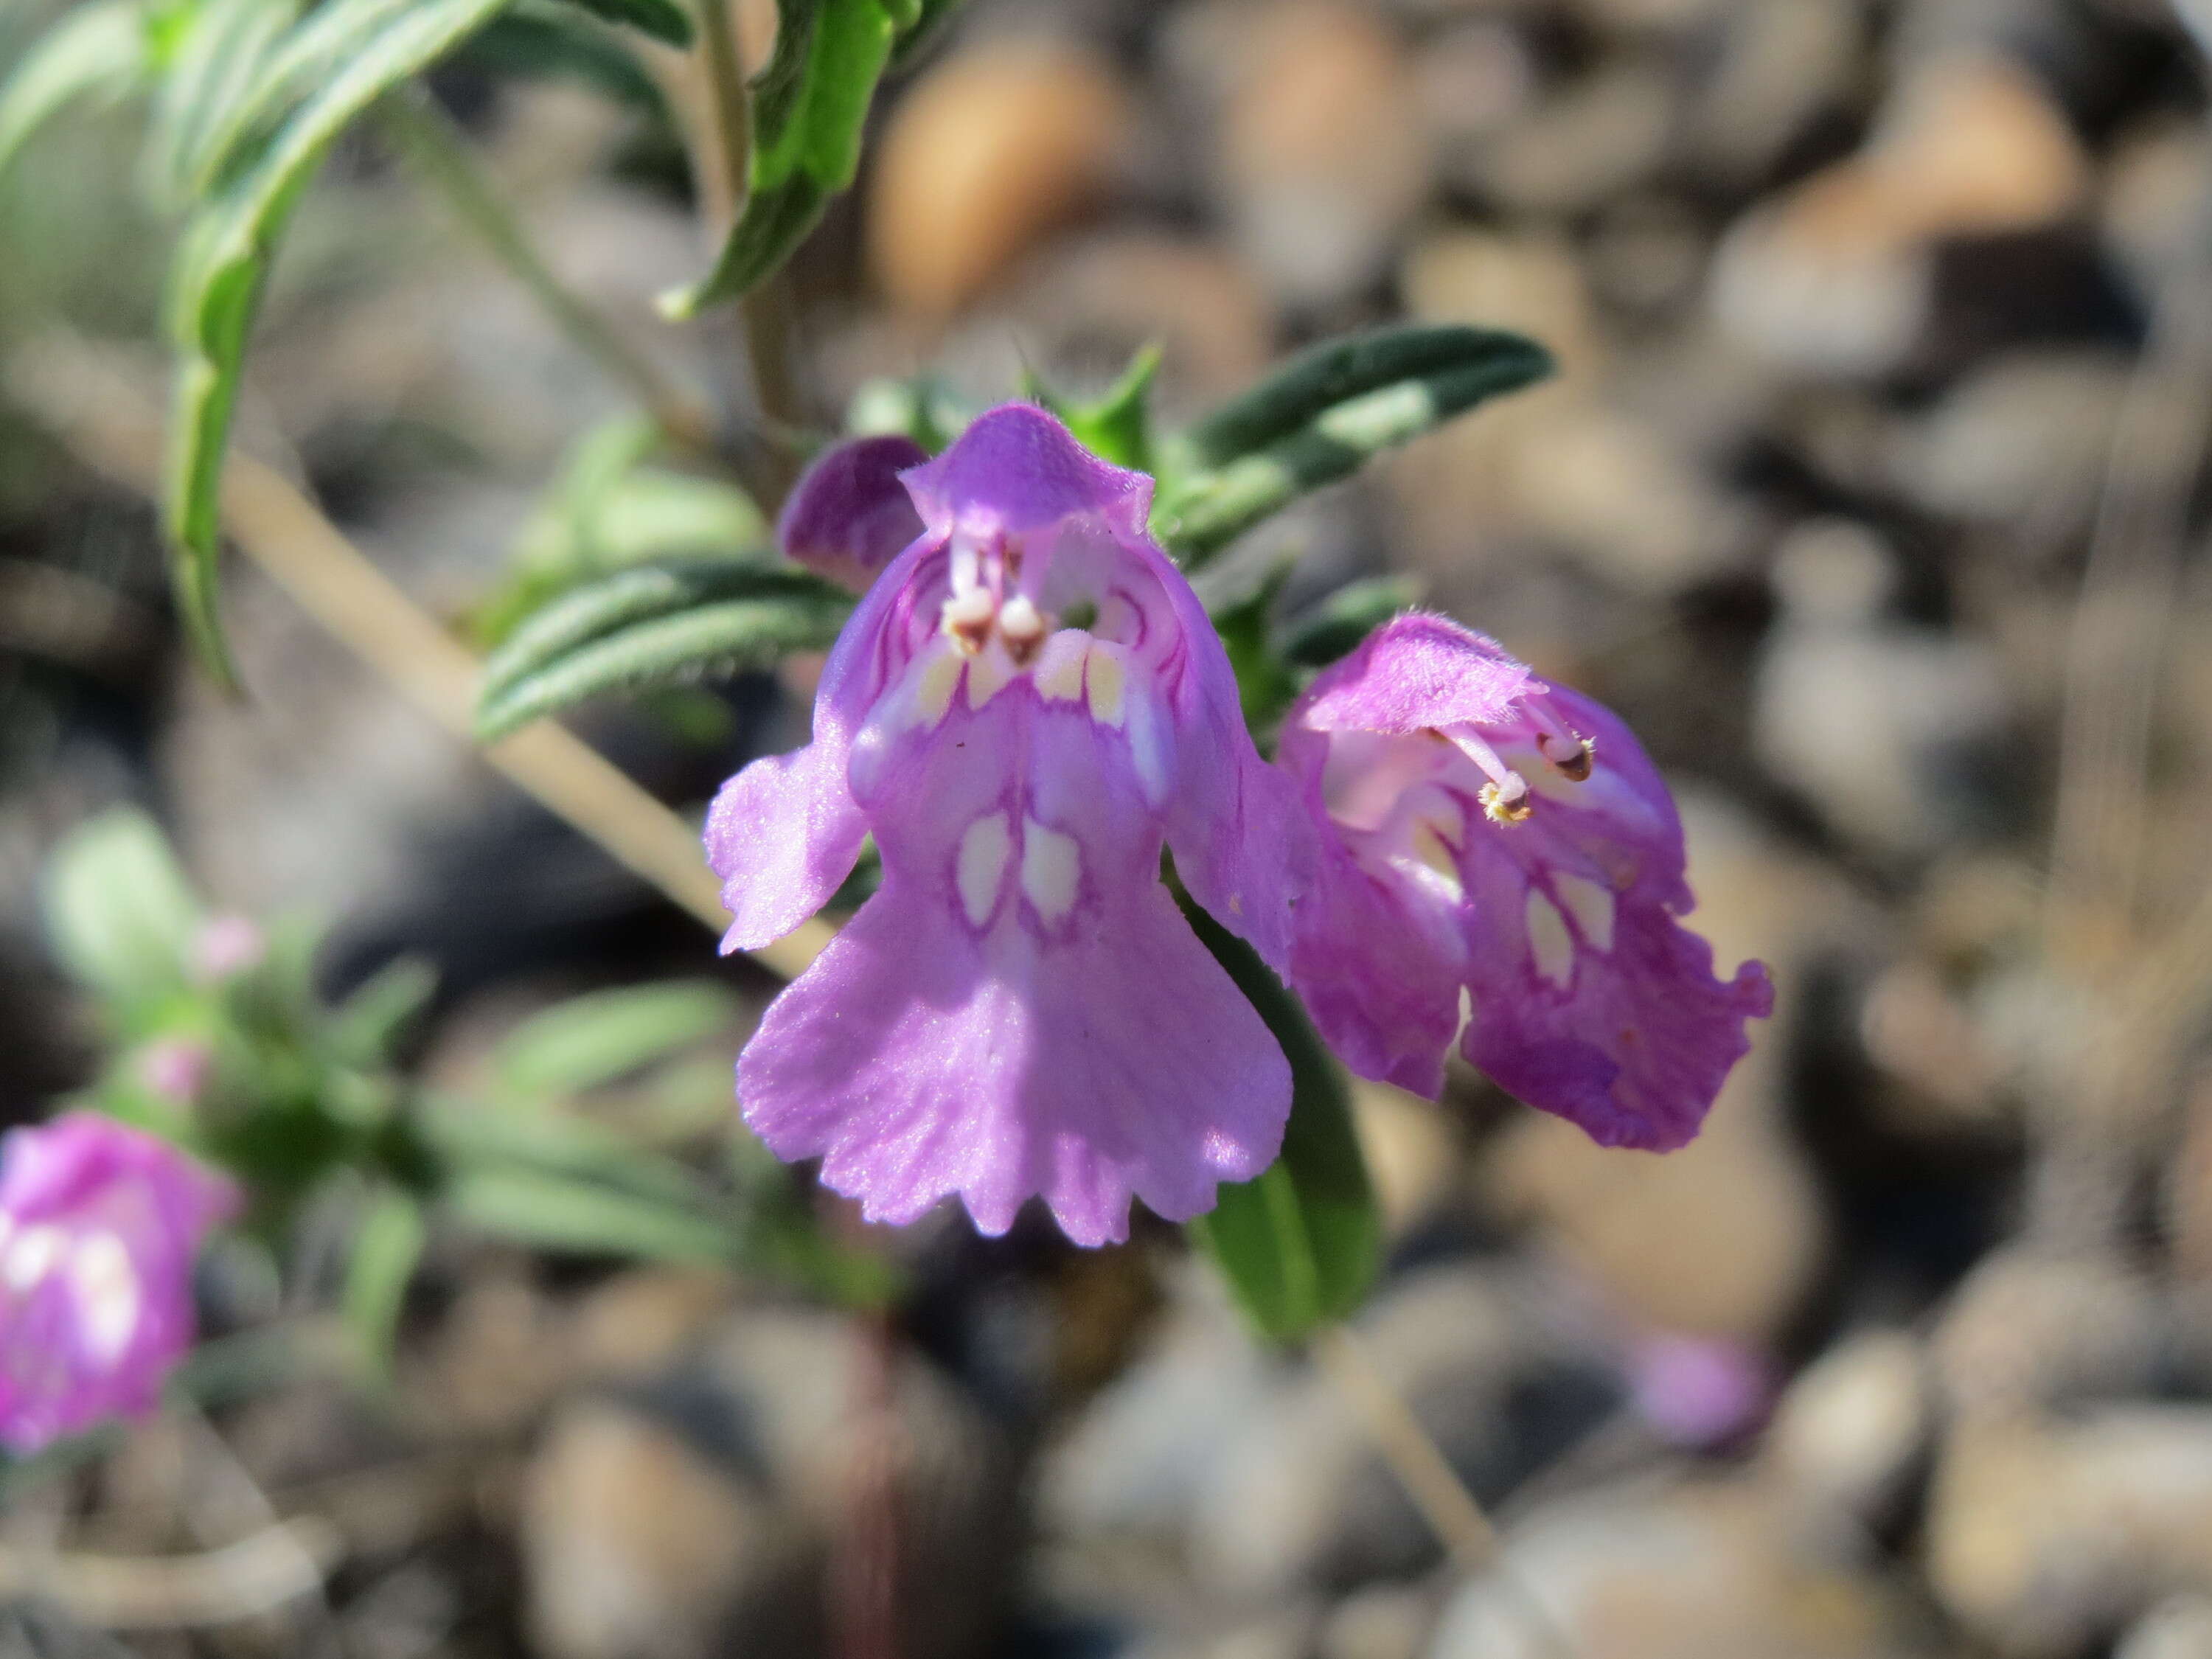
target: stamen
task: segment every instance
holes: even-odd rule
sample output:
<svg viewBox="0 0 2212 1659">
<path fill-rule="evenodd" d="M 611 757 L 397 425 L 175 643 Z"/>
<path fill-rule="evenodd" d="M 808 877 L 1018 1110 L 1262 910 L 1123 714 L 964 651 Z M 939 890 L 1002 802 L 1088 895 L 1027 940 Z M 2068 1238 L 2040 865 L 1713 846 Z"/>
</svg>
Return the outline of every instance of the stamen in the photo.
<svg viewBox="0 0 2212 1659">
<path fill-rule="evenodd" d="M 994 597 L 988 590 L 979 586 L 959 592 L 945 601 L 941 612 L 942 630 L 971 654 L 980 650 L 988 636 L 997 607 Z"/>
<path fill-rule="evenodd" d="M 1025 667 L 1050 629 L 1047 619 L 1026 595 L 1017 593 L 1006 601 L 999 612 L 998 627 L 1012 660 L 1017 667 Z"/>
<path fill-rule="evenodd" d="M 1496 751 L 1468 725 L 1440 729 L 1440 734 L 1474 762 L 1489 780 L 1478 794 L 1486 817 L 1501 825 L 1524 822 L 1534 810 L 1526 778 L 1505 765 Z"/>
<path fill-rule="evenodd" d="M 1571 781 L 1580 782 L 1587 780 L 1593 770 L 1595 740 L 1585 736 L 1562 739 L 1547 732 L 1539 736 L 1538 746 L 1545 759 Z"/>
</svg>

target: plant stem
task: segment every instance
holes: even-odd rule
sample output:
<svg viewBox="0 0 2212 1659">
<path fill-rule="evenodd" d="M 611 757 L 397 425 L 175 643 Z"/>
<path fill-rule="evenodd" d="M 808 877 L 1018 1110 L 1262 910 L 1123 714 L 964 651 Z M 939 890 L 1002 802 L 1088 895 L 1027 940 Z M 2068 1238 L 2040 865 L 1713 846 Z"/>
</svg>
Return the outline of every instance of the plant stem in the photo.
<svg viewBox="0 0 2212 1659">
<path fill-rule="evenodd" d="M 466 139 L 447 116 L 426 97 L 418 94 L 388 97 L 379 108 L 386 130 L 508 273 L 526 288 L 566 336 L 611 377 L 626 386 L 672 440 L 696 451 L 712 447 L 713 418 L 696 396 L 674 384 L 655 363 L 552 271 L 471 156 Z"/>
<path fill-rule="evenodd" d="M 704 100 L 692 100 L 693 120 L 705 131 L 691 134 L 690 148 L 698 179 L 700 212 L 708 242 L 718 246 L 743 214 L 748 192 L 751 153 L 751 110 L 746 65 L 732 15 L 732 0 L 705 0 L 700 8 Z M 791 351 L 793 311 L 788 289 L 780 271 L 758 285 L 738 301 L 754 401 L 763 429 L 749 482 L 765 507 L 774 510 L 797 476 L 787 435 L 807 424 L 805 402 Z"/>
</svg>

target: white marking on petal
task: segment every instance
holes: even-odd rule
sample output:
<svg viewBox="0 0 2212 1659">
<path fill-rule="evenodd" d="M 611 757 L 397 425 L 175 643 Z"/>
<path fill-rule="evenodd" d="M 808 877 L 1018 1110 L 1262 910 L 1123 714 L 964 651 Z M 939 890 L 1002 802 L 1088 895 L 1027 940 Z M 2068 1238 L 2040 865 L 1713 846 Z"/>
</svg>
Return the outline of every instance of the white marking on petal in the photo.
<svg viewBox="0 0 2212 1659">
<path fill-rule="evenodd" d="M 138 1326 L 143 1299 L 141 1281 L 120 1239 L 110 1231 L 97 1231 L 82 1237 L 71 1254 L 68 1272 L 78 1302 L 86 1346 L 97 1362 L 110 1363 L 121 1355 Z"/>
<path fill-rule="evenodd" d="M 1538 971 L 1563 990 L 1571 984 L 1574 969 L 1574 946 L 1565 920 L 1557 907 L 1533 887 L 1528 894 L 1525 921 Z"/>
<path fill-rule="evenodd" d="M 1080 886 L 1081 850 L 1074 838 L 1030 818 L 1025 820 L 1020 878 L 1022 888 L 1039 914 L 1047 922 L 1059 921 L 1073 908 Z"/>
<path fill-rule="evenodd" d="M 1084 692 L 1084 666 L 1091 636 L 1079 629 L 1064 629 L 1051 635 L 1044 642 L 1031 672 L 1039 696 L 1047 700 L 1079 701 Z"/>
<path fill-rule="evenodd" d="M 1125 723 L 1127 677 L 1125 654 L 1121 647 L 1100 641 L 1091 646 L 1086 660 L 1085 685 L 1089 710 L 1094 720 L 1117 728 Z"/>
<path fill-rule="evenodd" d="M 964 913 L 971 925 L 981 927 L 992 915 L 1012 853 L 1012 827 L 1009 818 L 1000 814 L 990 814 L 975 819 L 963 833 L 957 852 L 957 884 Z"/>
<path fill-rule="evenodd" d="M 1469 987 L 1463 983 L 1458 988 L 1458 1003 L 1456 1022 L 1450 1047 L 1456 1048 L 1474 1018 L 1474 1008 L 1473 995 Z"/>
<path fill-rule="evenodd" d="M 1577 925 L 1586 942 L 1601 952 L 1610 951 L 1613 942 L 1616 913 L 1614 896 L 1604 888 L 1583 878 L 1562 874 L 1553 878 L 1553 890 Z"/>
<path fill-rule="evenodd" d="M 46 1278 L 64 1254 L 68 1238 L 60 1228 L 43 1224 L 27 1227 L 10 1242 L 0 1267 L 10 1289 L 26 1293 Z"/>
<path fill-rule="evenodd" d="M 1464 888 L 1453 849 L 1440 833 L 1438 826 L 1425 816 L 1414 823 L 1409 837 L 1410 849 L 1423 872 L 1419 878 L 1439 890 L 1450 902 L 1456 903 L 1464 898 Z"/>
<path fill-rule="evenodd" d="M 964 663 L 963 657 L 950 646 L 939 645 L 930 648 L 923 661 L 915 681 L 913 702 L 914 724 L 934 727 L 948 713 Z"/>
<path fill-rule="evenodd" d="M 994 641 L 969 662 L 967 683 L 968 706 L 972 709 L 980 709 L 1011 682 L 1016 672 L 1003 647 Z"/>
<path fill-rule="evenodd" d="M 1164 805 L 1168 797 L 1173 768 L 1173 735 L 1164 719 L 1157 698 L 1140 685 L 1127 698 L 1127 729 L 1133 764 L 1147 800 L 1155 806 Z M 1098 659 L 1095 651 L 1091 659 L 1094 666 Z"/>
</svg>

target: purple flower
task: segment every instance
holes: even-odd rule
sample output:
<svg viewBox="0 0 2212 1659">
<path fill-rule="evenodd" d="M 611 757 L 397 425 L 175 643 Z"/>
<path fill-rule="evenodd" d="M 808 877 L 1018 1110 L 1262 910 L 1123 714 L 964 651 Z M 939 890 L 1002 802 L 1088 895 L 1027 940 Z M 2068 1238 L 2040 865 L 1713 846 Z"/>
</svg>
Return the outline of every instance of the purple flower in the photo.
<svg viewBox="0 0 2212 1659">
<path fill-rule="evenodd" d="M 1352 1070 L 1435 1097 L 1468 994 L 1462 1054 L 1514 1096 L 1577 1122 L 1601 1144 L 1669 1151 L 1691 1140 L 1732 1066 L 1748 1047 L 1744 1022 L 1771 1012 L 1771 988 L 1759 963 L 1717 982 L 1708 944 L 1674 920 L 1692 908 L 1680 823 L 1664 782 L 1624 725 L 1594 701 L 1541 681 L 1492 642 L 1439 617 L 1409 614 L 1388 623 L 1310 687 L 1286 720 L 1279 759 L 1301 785 L 1324 842 L 1315 894 L 1303 911 L 1292 978 L 1322 1031 Z"/>
<path fill-rule="evenodd" d="M 756 948 L 796 927 L 833 893 L 872 832 L 882 856 L 884 883 L 814 965 L 772 1005 L 738 1065 L 745 1120 L 781 1158 L 822 1157 L 822 1178 L 878 1221 L 906 1223 L 957 1192 L 982 1231 L 1005 1231 L 1026 1197 L 1041 1194 L 1069 1237 L 1093 1245 L 1125 1237 L 1132 1195 L 1172 1220 L 1209 1209 L 1218 1182 L 1255 1176 L 1277 1153 L 1291 1090 L 1286 1061 L 1258 1017 L 1191 932 L 1159 876 L 1164 840 L 1191 895 L 1279 968 L 1288 965 L 1293 906 L 1310 872 L 1310 834 L 1288 779 L 1261 761 L 1244 727 L 1227 658 L 1194 593 L 1146 532 L 1152 481 L 1100 462 L 1040 409 L 1009 404 L 981 417 L 945 454 L 900 475 L 924 529 L 871 586 L 831 653 L 817 692 L 809 747 L 751 764 L 724 787 L 708 818 L 706 845 L 734 920 L 724 949 Z"/>
<path fill-rule="evenodd" d="M 1715 1447 L 1734 1440 L 1765 1416 L 1773 1390 L 1771 1367 L 1756 1350 L 1725 1339 L 1657 1334 L 1635 1341 L 1627 1358 L 1632 1402 L 1638 1414 L 1659 1437 L 1672 1444 L 1691 1448 Z"/>
<path fill-rule="evenodd" d="M 172 1036 L 154 1039 L 138 1054 L 137 1069 L 140 1081 L 156 1097 L 169 1105 L 189 1106 L 197 1099 L 206 1083 L 213 1066 L 214 1054 L 206 1041 L 192 1037 Z"/>
<path fill-rule="evenodd" d="M 112 1416 L 141 1414 L 155 1407 L 161 1382 L 193 1339 L 191 1264 L 206 1232 L 236 1211 L 237 1195 L 232 1183 L 160 1139 L 94 1113 L 73 1111 L 43 1127 L 12 1130 L 0 1145 L 0 1442 L 19 1455 Z"/>
<path fill-rule="evenodd" d="M 240 915 L 222 915 L 207 921 L 198 931 L 191 948 L 191 966 L 195 981 L 203 984 L 214 984 L 257 967 L 266 958 L 268 945 L 265 934 L 255 921 Z"/>
<path fill-rule="evenodd" d="M 856 440 L 836 445 L 817 459 L 797 483 L 779 519 L 778 540 L 787 556 L 825 578 L 859 592 L 865 592 L 882 569 L 922 532 L 922 524 L 899 475 L 927 460 L 928 453 L 909 438 L 891 434 Z"/>
</svg>

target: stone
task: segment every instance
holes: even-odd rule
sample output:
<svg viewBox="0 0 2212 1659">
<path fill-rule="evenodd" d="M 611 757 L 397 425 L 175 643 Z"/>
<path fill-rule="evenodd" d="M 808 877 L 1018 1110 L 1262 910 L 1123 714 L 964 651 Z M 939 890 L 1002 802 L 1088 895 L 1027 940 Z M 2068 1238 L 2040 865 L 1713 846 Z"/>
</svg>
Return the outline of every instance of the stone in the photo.
<svg viewBox="0 0 2212 1659">
<path fill-rule="evenodd" d="M 1863 56 L 1866 21 L 1860 9 L 1827 0 L 1764 0 L 1764 4 L 1729 7 L 1715 22 L 1711 67 L 1687 100 L 1686 149 L 1705 173 L 1739 187 L 1765 173 L 1817 117 L 1848 100 Z"/>
<path fill-rule="evenodd" d="M 1315 1638 L 1312 1659 L 1419 1659 L 1435 1626 L 1438 1611 L 1437 1595 L 1426 1587 L 1378 1583 L 1352 1592 L 1325 1613 Z"/>
<path fill-rule="evenodd" d="M 1848 376 L 1875 376 L 1895 368 L 1919 341 L 1934 301 L 1933 246 L 1945 240 L 2030 231 L 2050 226 L 2074 210 L 2087 188 L 2088 165 L 2061 111 L 2029 72 L 1995 56 L 1955 51 L 1920 63 L 1894 86 L 1865 147 L 1750 211 L 1730 228 L 1717 255 L 1710 292 L 1720 322 L 1747 343 L 1794 368 Z"/>
<path fill-rule="evenodd" d="M 1584 212 L 1647 179 L 1662 163 L 1676 114 L 1674 78 L 1658 65 L 1627 58 L 1604 65 L 1541 102 L 1467 157 L 1460 181 L 1518 214 L 1566 216 Z"/>
<path fill-rule="evenodd" d="M 585 1401 L 562 1409 L 534 1458 L 525 1491 L 520 1533 L 530 1630 L 538 1650 L 552 1659 L 699 1659 L 724 1651 L 807 1652 L 819 1642 L 818 1616 L 809 1604 L 819 1545 L 769 1501 L 709 1462 L 678 1433 L 623 1406 Z"/>
<path fill-rule="evenodd" d="M 2115 1255 L 2059 1254 L 2026 1243 L 2007 1246 L 1984 1257 L 1955 1291 L 1934 1331 L 1929 1346 L 1946 1402 L 1954 1413 L 1996 1418 L 2124 1395 L 2149 1385 L 2161 1358 L 2166 1314 L 2154 1283 Z"/>
<path fill-rule="evenodd" d="M 2112 147 L 2100 189 L 2097 214 L 2101 242 L 2141 295 L 2151 296 L 2167 276 L 2185 277 L 2201 257 L 2209 213 L 2203 181 L 2212 161 L 2212 148 L 2199 121 L 2160 117 L 2121 134 Z"/>
<path fill-rule="evenodd" d="M 1814 520 L 1793 529 L 1776 552 L 1772 580 L 1783 613 L 1761 649 L 1753 686 L 1754 752 L 1775 777 L 1805 798 L 1839 832 L 1886 857 L 1923 856 L 1972 828 L 1983 806 L 1973 793 L 1976 760 L 1996 740 L 2008 709 L 1995 651 L 1978 642 L 1887 618 L 1885 607 L 1894 580 L 1891 550 L 1869 528 L 1849 520 Z"/>
<path fill-rule="evenodd" d="M 1929 1363 L 1920 1343 L 1901 1329 L 1868 1329 L 1848 1337 L 1808 1365 L 1783 1393 L 1759 1449 L 1759 1464 L 1786 1492 L 1810 1504 L 1838 1510 L 1869 1525 L 1881 1526 L 1893 1517 L 1931 1443 L 1936 1417 Z"/>
<path fill-rule="evenodd" d="M 2131 1404 L 2100 1407 L 2063 1421 L 2026 1417 L 1963 1421 L 1948 1436 L 1938 1466 L 1927 1522 L 1927 1564 L 1930 1585 L 1950 1616 L 2005 1659 L 2062 1659 L 2146 1611 L 2163 1595 L 2212 1589 L 2212 1410 L 2200 1406 Z"/>
<path fill-rule="evenodd" d="M 1471 1578 L 1448 1605 L 1426 1659 L 1551 1659 L 1565 1651 L 1589 1659 L 1902 1659 L 1934 1651 L 1915 1632 L 1900 1596 L 1854 1564 L 1840 1547 L 1808 1539 L 1763 1493 L 1743 1483 L 1643 1481 L 1593 1491 L 1541 1506 L 1513 1525 L 1497 1568 Z"/>
<path fill-rule="evenodd" d="M 645 1381 L 678 1360 L 726 1315 L 738 1292 L 732 1276 L 715 1269 L 650 1267 L 631 1269 L 593 1288 L 580 1299 L 568 1316 L 568 1341 L 574 1375 L 580 1381 L 597 1383 Z"/>
<path fill-rule="evenodd" d="M 1462 1170 L 1460 1149 L 1444 1109 L 1436 1103 L 1388 1085 L 1354 1079 L 1352 1094 L 1355 1127 L 1375 1188 L 1388 1236 L 1401 1237 L 1438 1208 L 1456 1190 Z"/>
<path fill-rule="evenodd" d="M 2095 509 L 2110 459 L 2113 431 L 2131 375 L 2127 361 L 2106 351 L 2008 353 L 1970 370 L 1923 416 L 1898 423 L 1888 463 L 1898 486 L 1926 511 L 1976 522 L 2017 526 L 2021 543 L 2057 551 L 2087 525 Z"/>
<path fill-rule="evenodd" d="M 930 69 L 896 106 L 878 146 L 866 207 L 868 252 L 877 279 L 894 308 L 925 321 L 940 320 L 971 301 L 1047 234 L 1094 204 L 1111 185 L 1130 141 L 1134 118 L 1127 93 L 1109 64 L 1078 46 L 1024 36 L 978 42 Z"/>
<path fill-rule="evenodd" d="M 2178 1595 L 2159 1604 L 2130 1626 L 2113 1650 L 2112 1659 L 2212 1659 L 2212 1595 L 2198 1593 Z"/>
<path fill-rule="evenodd" d="M 1280 301 L 1296 310 L 1322 308 L 1349 300 L 1383 276 L 1400 234 L 1429 193 L 1429 154 L 1413 77 L 1401 40 L 1379 9 L 1339 0 L 1291 0 L 1288 4 L 1218 0 L 1182 27 L 1183 56 L 1212 87 L 1218 149 L 1212 170 L 1217 204 L 1235 246 Z"/>
<path fill-rule="evenodd" d="M 893 1506 L 900 1624 L 917 1659 L 951 1659 L 981 1644 L 997 1620 L 1011 1516 L 1012 1458 L 979 1410 L 931 1366 L 908 1351 L 891 1355 L 887 1376 L 877 1340 L 854 1320 L 823 1311 L 762 1308 L 736 1314 L 680 1362 L 609 1397 L 574 1396 L 556 1411 L 525 1480 L 521 1533 L 530 1626 L 552 1659 L 703 1659 L 726 1652 L 806 1655 L 821 1652 L 826 1573 L 866 1517 L 855 1506 L 882 1501 Z M 890 1471 L 880 1498 L 864 1484 L 878 1466 Z"/>
<path fill-rule="evenodd" d="M 1368 1362 L 1413 1412 L 1480 1502 L 1492 1505 L 1611 1413 L 1620 1394 L 1608 1360 L 1565 1313 L 1555 1289 L 1522 1270 L 1459 1263 L 1425 1268 L 1388 1286 L 1353 1322 L 1354 1338 Z M 1224 1437 L 1189 1516 L 1188 1556 L 1194 1578 L 1211 1595 L 1241 1603 L 1280 1596 L 1300 1585 L 1350 1587 L 1410 1575 L 1435 1559 L 1437 1543 L 1374 1449 L 1372 1432 L 1346 1392 L 1325 1370 L 1290 1375 L 1252 1401 Z"/>
</svg>

